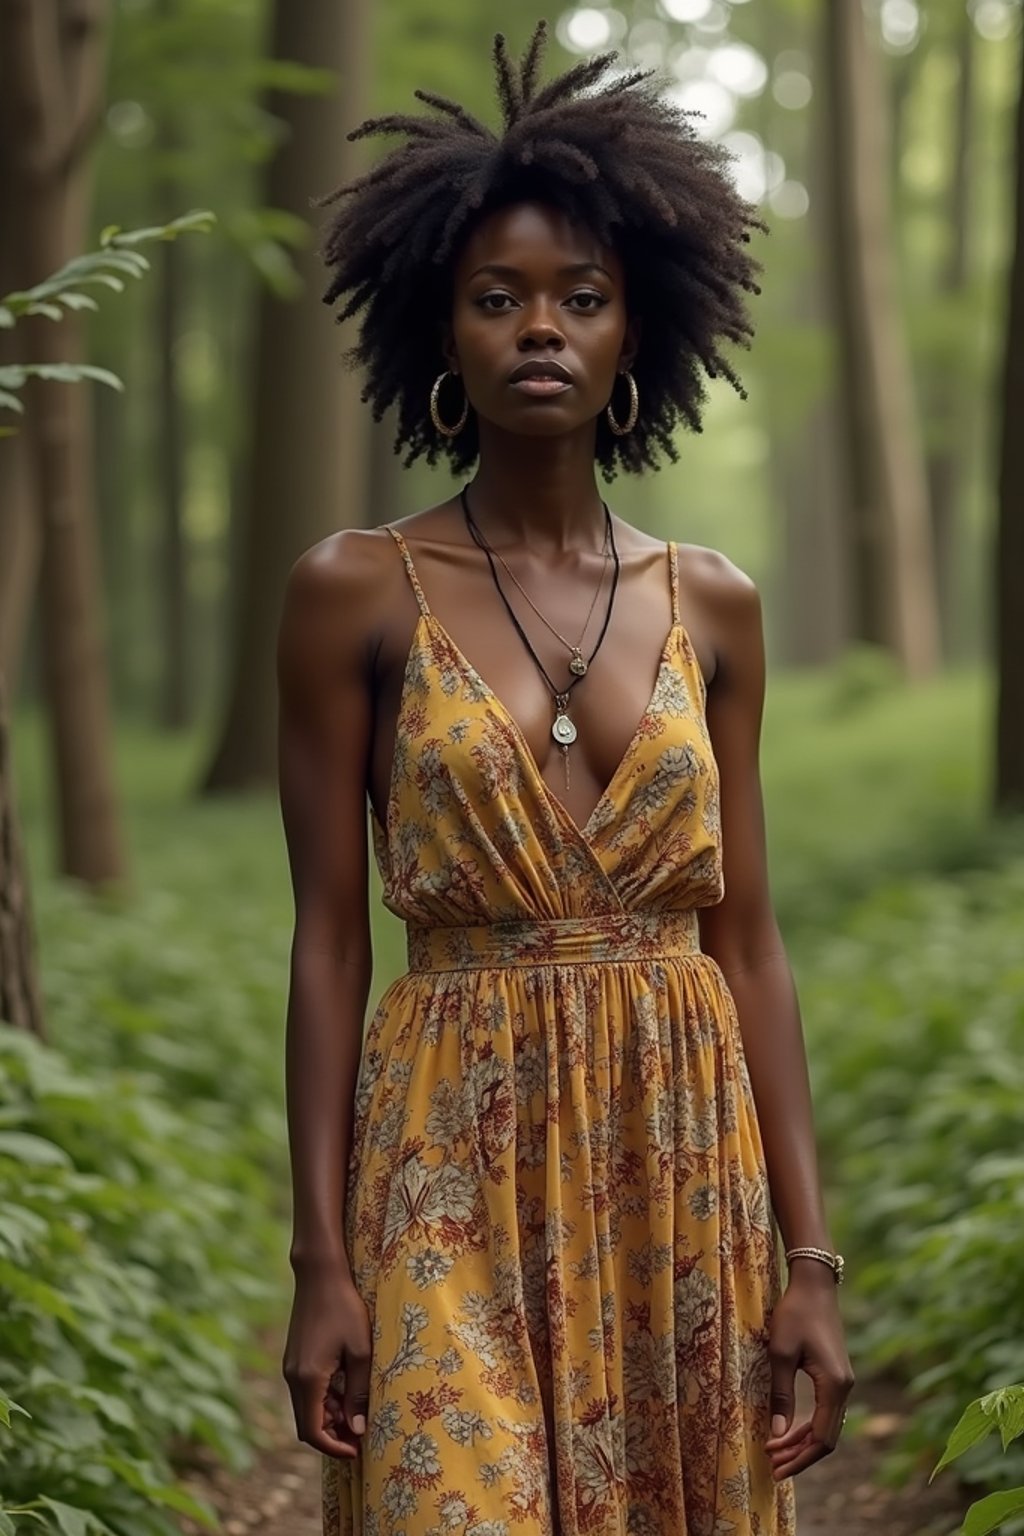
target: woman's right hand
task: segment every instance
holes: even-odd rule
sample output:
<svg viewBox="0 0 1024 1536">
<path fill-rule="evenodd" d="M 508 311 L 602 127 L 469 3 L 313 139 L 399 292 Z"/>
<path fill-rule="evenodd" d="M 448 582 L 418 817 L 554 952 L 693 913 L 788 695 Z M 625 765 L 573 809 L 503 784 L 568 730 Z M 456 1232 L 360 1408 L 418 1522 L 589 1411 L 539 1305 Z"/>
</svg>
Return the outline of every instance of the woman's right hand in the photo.
<svg viewBox="0 0 1024 1536">
<path fill-rule="evenodd" d="M 323 1454 L 340 1459 L 356 1457 L 366 1425 L 371 1359 L 371 1333 L 368 1312 L 344 1264 L 297 1270 L 293 1305 L 282 1370 L 290 1391 L 298 1438 Z"/>
</svg>

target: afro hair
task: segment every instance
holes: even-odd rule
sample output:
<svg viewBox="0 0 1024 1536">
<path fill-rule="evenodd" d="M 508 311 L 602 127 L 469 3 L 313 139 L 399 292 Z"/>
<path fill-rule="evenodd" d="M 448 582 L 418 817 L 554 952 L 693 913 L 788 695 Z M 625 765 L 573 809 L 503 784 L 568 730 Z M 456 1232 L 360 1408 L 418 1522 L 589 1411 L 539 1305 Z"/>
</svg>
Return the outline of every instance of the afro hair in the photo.
<svg viewBox="0 0 1024 1536">
<path fill-rule="evenodd" d="M 495 38 L 494 57 L 504 131 L 498 136 L 455 102 L 420 89 L 415 94 L 435 115 L 391 115 L 371 119 L 349 134 L 350 140 L 397 133 L 406 139 L 363 176 L 321 199 L 321 206 L 340 203 L 324 235 L 323 256 L 333 275 L 323 302 L 346 300 L 337 320 L 361 316 L 359 338 L 349 357 L 366 371 L 363 395 L 378 421 L 392 405 L 397 408 L 396 452 L 405 451 L 405 463 L 446 455 L 455 474 L 467 471 L 479 452 L 475 414 L 456 438 L 442 438 L 433 427 L 428 408 L 431 387 L 441 365 L 442 325 L 450 313 L 452 273 L 461 245 L 482 217 L 513 202 L 537 199 L 561 208 L 621 255 L 626 273 L 626 307 L 641 324 L 641 346 L 633 368 L 643 409 L 632 433 L 614 436 L 603 413 L 598 419 L 595 455 L 607 480 L 620 468 L 635 472 L 678 457 L 672 436 L 680 423 L 700 432 L 706 378 L 724 377 L 743 396 L 741 382 L 721 351 L 725 341 L 746 348 L 753 333 L 743 294 L 759 292 L 755 279 L 760 267 L 749 253 L 750 231 L 766 228 L 733 186 L 725 149 L 699 136 L 686 113 L 667 100 L 650 70 L 606 75 L 617 55 L 608 53 L 580 62 L 544 86 L 537 80 L 547 27 L 540 22 L 519 65 L 509 57 L 504 37 Z"/>
</svg>

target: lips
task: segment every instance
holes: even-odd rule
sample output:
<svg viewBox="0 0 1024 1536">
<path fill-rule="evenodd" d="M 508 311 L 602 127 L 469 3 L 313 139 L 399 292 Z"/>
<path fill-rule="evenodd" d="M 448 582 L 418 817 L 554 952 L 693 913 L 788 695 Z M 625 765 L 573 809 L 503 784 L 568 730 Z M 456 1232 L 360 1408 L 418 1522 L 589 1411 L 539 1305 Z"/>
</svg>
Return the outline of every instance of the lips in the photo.
<svg viewBox="0 0 1024 1536">
<path fill-rule="evenodd" d="M 567 368 L 551 359 L 533 359 L 519 364 L 509 376 L 508 383 L 513 384 L 535 380 L 544 380 L 566 385 L 574 384 L 573 376 Z"/>
</svg>

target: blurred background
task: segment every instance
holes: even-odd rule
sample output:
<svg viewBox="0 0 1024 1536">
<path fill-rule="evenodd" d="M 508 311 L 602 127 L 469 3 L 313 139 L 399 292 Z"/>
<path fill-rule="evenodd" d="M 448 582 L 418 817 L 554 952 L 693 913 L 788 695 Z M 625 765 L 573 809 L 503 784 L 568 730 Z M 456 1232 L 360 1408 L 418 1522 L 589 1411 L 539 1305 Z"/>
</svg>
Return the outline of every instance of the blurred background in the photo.
<svg viewBox="0 0 1024 1536">
<path fill-rule="evenodd" d="M 754 349 L 736 358 L 750 398 L 710 385 L 704 433 L 679 436 L 680 463 L 610 488 L 613 509 L 654 534 L 721 548 L 762 586 L 771 665 L 763 760 L 775 900 L 801 989 L 833 1228 L 852 1270 L 845 1306 L 859 1376 L 859 1506 L 840 1481 L 838 1503 L 894 1536 L 952 1531 L 965 1495 L 924 1493 L 923 1479 L 970 1398 L 1024 1381 L 1024 941 L 1024 127 L 1021 0 L 600 0 L 570 8 L 464 0 L 0 0 L 0 1018 L 0 1456 L 0 1531 L 164 1536 L 228 1508 L 215 1476 L 269 1430 L 243 1407 L 273 1375 L 289 1293 L 281 1048 L 292 907 L 276 801 L 274 647 L 282 587 L 294 558 L 333 529 L 397 518 L 451 493 L 450 476 L 395 459 L 389 422 L 372 423 L 341 357 L 352 340 L 323 305 L 314 199 L 352 177 L 377 149 L 345 138 L 366 115 L 411 110 L 417 85 L 452 96 L 495 124 L 490 48 L 497 29 L 521 50 L 541 14 L 552 24 L 549 70 L 607 48 L 663 75 L 665 91 L 732 154 L 732 175 L 766 222 Z M 1022 1482 L 1021 1460 L 989 1438 L 958 1465 L 978 1492 Z M 402 937 L 385 913 L 375 923 L 375 993 L 403 967 Z M 107 256 L 33 300 L 25 292 L 104 240 Z M 197 209 L 214 216 L 165 239 L 173 220 Z"/>
</svg>

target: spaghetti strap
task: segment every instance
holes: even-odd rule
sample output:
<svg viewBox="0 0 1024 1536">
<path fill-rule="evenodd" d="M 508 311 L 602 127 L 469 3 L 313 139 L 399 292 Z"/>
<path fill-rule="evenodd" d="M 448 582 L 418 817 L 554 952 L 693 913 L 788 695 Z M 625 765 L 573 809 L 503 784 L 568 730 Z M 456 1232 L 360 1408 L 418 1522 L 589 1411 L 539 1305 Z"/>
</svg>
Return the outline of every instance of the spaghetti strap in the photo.
<svg viewBox="0 0 1024 1536">
<path fill-rule="evenodd" d="M 672 622 L 674 626 L 678 626 L 680 622 L 679 589 L 678 576 L 678 564 L 677 547 L 675 542 L 669 541 L 668 543 L 672 613 Z"/>
<path fill-rule="evenodd" d="M 430 611 L 417 575 L 412 558 L 402 534 L 393 525 L 384 525 L 394 539 L 401 553 L 409 579 L 415 594 L 421 613 L 426 617 L 430 617 Z"/>
</svg>

